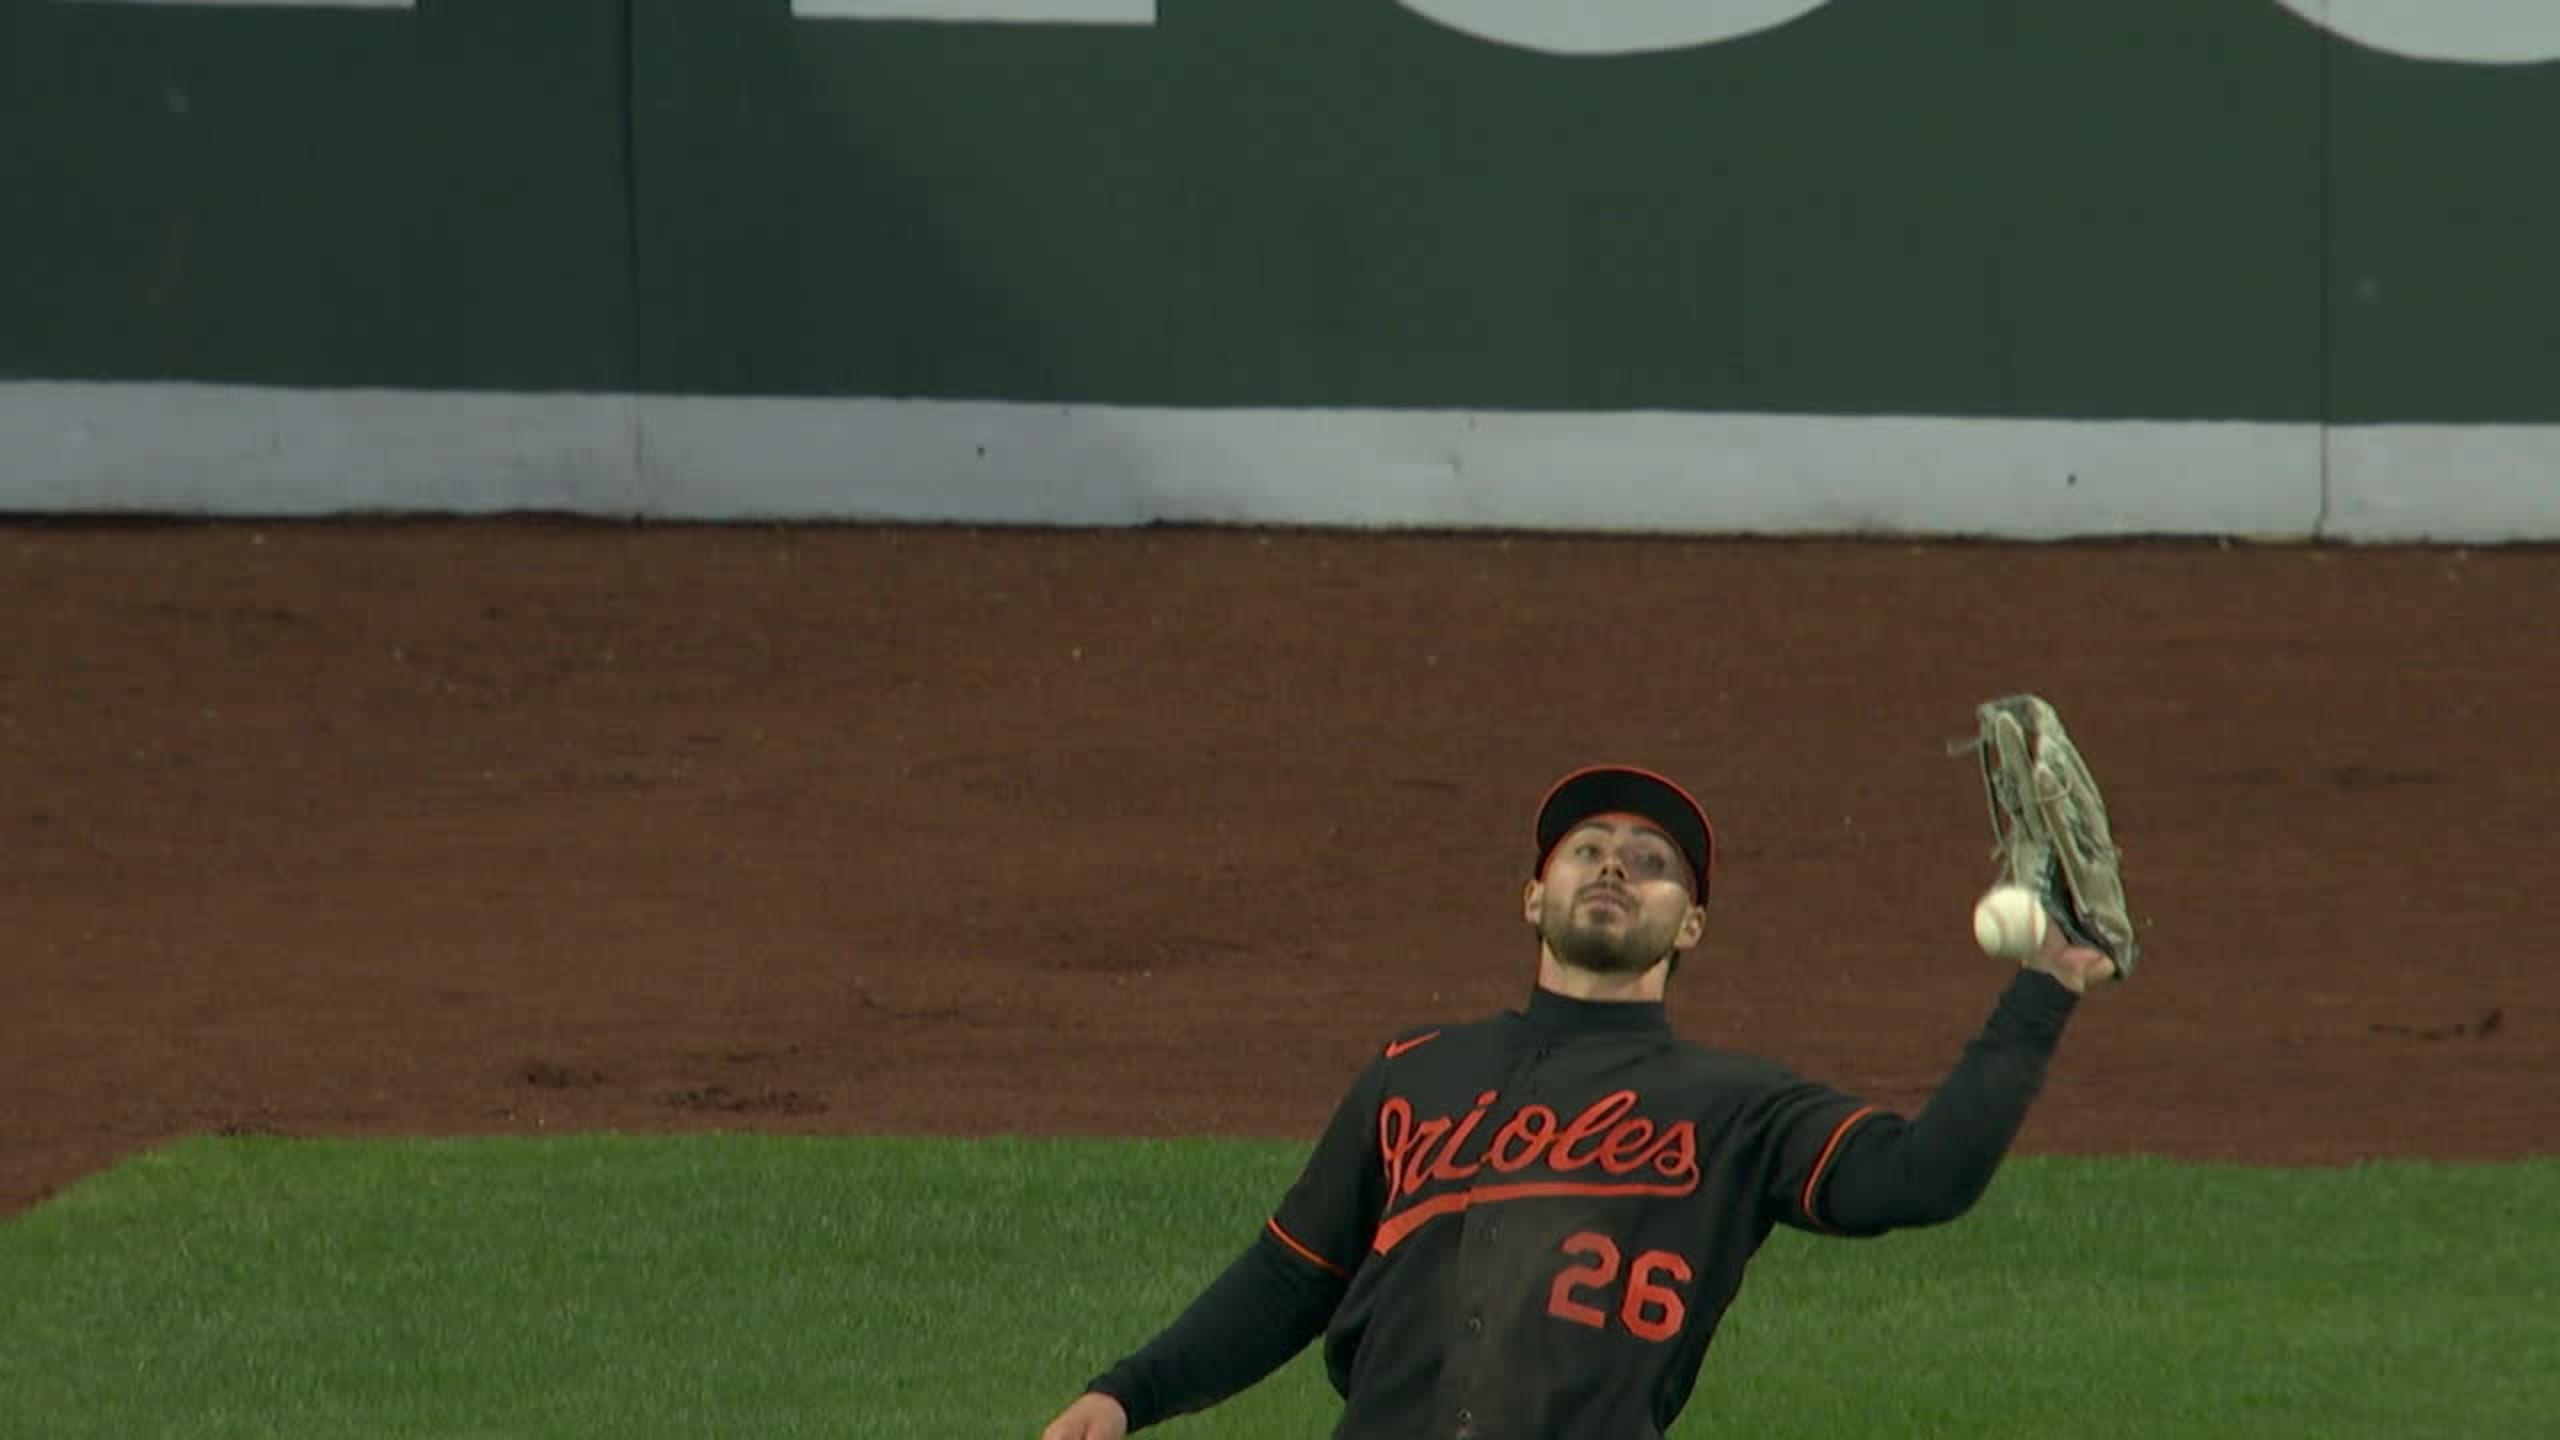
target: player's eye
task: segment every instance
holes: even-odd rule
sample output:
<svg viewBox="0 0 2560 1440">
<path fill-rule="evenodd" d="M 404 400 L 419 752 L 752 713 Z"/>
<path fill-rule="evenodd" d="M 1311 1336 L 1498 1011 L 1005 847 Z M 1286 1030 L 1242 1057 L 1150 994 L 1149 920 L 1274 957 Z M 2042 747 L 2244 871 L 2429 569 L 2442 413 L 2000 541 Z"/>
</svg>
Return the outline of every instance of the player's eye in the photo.
<svg viewBox="0 0 2560 1440">
<path fill-rule="evenodd" d="M 1583 841 L 1570 848 L 1574 858 L 1581 860 L 1590 860 L 1595 858 L 1600 854 L 1597 846 L 1594 842 Z"/>
<path fill-rule="evenodd" d="M 1630 862 L 1635 872 L 1648 878 L 1659 878 L 1669 873 L 1668 857 L 1656 852 L 1638 852 Z"/>
</svg>

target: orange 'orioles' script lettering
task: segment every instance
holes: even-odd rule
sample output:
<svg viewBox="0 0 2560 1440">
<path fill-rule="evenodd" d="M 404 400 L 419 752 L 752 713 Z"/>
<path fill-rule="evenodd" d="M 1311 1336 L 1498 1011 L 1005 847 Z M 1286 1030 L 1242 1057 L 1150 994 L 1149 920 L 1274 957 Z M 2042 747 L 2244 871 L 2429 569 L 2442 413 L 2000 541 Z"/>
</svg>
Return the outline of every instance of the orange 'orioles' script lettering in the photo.
<svg viewBox="0 0 2560 1440">
<path fill-rule="evenodd" d="M 1663 1124 L 1633 1113 L 1640 1099 L 1632 1090 L 1617 1090 L 1567 1118 L 1546 1105 L 1523 1105 L 1478 1145 L 1476 1138 L 1500 1097 L 1497 1091 L 1483 1091 L 1463 1116 L 1418 1117 L 1410 1101 L 1391 1097 L 1379 1109 L 1378 1132 L 1391 1214 L 1379 1227 L 1372 1247 L 1382 1254 L 1431 1219 L 1486 1203 L 1553 1195 L 1687 1195 L 1699 1183 L 1695 1122 L 1681 1120 Z M 1435 1182 L 1473 1184 L 1422 1198 L 1421 1191 Z"/>
</svg>

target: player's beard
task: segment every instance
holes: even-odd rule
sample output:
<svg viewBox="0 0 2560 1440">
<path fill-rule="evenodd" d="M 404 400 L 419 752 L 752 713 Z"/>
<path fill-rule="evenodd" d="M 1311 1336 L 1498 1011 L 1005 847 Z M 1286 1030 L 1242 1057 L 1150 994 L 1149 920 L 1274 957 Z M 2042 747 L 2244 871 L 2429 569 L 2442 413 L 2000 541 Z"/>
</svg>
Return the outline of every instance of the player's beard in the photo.
<svg viewBox="0 0 2560 1440">
<path fill-rule="evenodd" d="M 1577 901 L 1550 895 L 1542 906 L 1538 934 L 1559 961 L 1574 968 L 1601 974 L 1640 974 L 1665 960 L 1673 951 L 1676 922 L 1672 925 L 1646 924 L 1640 915 L 1630 915 L 1622 926 L 1602 926 L 1583 923 L 1576 917 Z"/>
</svg>

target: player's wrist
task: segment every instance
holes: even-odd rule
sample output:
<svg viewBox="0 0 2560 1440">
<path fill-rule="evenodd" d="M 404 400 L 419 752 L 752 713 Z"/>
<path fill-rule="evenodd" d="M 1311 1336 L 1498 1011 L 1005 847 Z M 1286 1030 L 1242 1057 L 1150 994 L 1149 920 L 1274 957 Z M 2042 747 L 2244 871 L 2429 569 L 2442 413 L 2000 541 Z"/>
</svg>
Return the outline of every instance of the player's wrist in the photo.
<svg viewBox="0 0 2560 1440">
<path fill-rule="evenodd" d="M 1089 1385 L 1079 1402 L 1109 1407 L 1124 1432 L 1135 1427 L 1132 1418 L 1133 1408 L 1130 1398 L 1104 1378 Z"/>
<path fill-rule="evenodd" d="M 2019 968 L 2018 982 L 2011 988 L 2023 998 L 2039 1003 L 2037 1008 L 2066 1012 L 2073 1008 L 2085 993 L 2071 978 L 2041 963 L 2031 962 Z"/>
<path fill-rule="evenodd" d="M 1088 1391 L 1069 1404 L 1042 1433 L 1042 1440 L 1123 1440 L 1130 1430 L 1126 1411 L 1118 1399 L 1102 1392 Z"/>
</svg>

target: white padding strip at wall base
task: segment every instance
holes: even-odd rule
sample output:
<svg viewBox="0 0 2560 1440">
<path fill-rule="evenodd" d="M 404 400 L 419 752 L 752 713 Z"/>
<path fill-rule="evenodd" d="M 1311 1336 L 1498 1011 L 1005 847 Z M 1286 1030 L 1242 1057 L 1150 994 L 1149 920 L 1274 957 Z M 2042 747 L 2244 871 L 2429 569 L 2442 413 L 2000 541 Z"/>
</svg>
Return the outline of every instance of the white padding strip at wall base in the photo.
<svg viewBox="0 0 2560 1440">
<path fill-rule="evenodd" d="M 653 492 L 687 510 L 722 502 L 754 511 L 1045 524 L 1206 523 L 1645 531 L 1985 533 L 2038 539 L 2076 534 L 2303 532 L 2319 512 L 2318 433 L 2314 426 L 1696 414 L 1137 409 L 974 402 L 649 399 L 644 418 Z"/>
<path fill-rule="evenodd" d="M 2329 432 L 2328 461 L 2330 500 L 2326 533 L 2344 539 L 2489 543 L 2560 539 L 2560 426 L 2463 425 L 2409 425 L 2334 428 Z"/>
<path fill-rule="evenodd" d="M 43 512 L 309 515 L 361 509 L 469 513 L 540 506 L 575 510 L 628 508 L 637 490 L 638 401 L 630 396 L 295 389 L 167 384 L 23 382 L 0 385 L 0 510 Z"/>
<path fill-rule="evenodd" d="M 962 401 L 346 390 L 84 382 L 0 383 L 0 509 L 19 512 L 262 515 L 539 510 L 676 519 L 907 521 L 1085 526 L 1157 522 L 1694 533 L 1983 535 L 2021 539 L 2158 534 L 2487 542 L 2560 536 L 2560 426 L 2389 426 L 2327 430 L 2301 423 L 2036 420 L 1642 412 L 1188 409 Z"/>
</svg>

